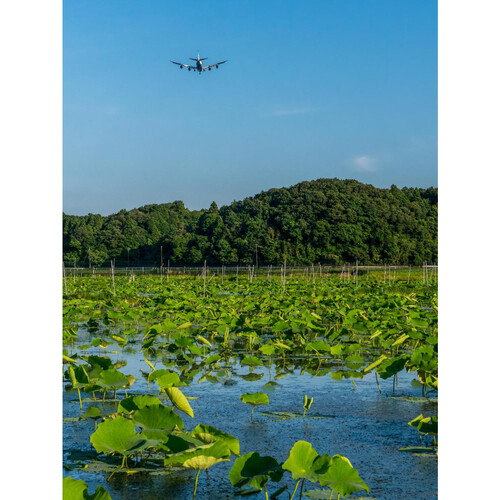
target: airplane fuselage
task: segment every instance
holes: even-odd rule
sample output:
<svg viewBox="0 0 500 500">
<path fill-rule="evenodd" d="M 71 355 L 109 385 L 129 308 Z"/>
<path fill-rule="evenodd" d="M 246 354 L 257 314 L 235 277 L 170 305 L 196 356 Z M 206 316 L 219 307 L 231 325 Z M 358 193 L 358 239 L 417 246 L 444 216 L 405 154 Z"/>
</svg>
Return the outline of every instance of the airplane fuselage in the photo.
<svg viewBox="0 0 500 500">
<path fill-rule="evenodd" d="M 216 69 L 220 67 L 218 66 L 227 62 L 227 60 L 219 62 L 214 64 L 210 64 L 204 67 L 202 62 L 208 58 L 200 58 L 199 51 L 197 58 L 189 58 L 193 61 L 195 61 L 195 65 L 191 65 L 177 62 L 175 61 L 170 61 L 174 64 L 178 65 L 181 69 L 185 67 L 189 71 L 194 70 L 192 71 L 197 72 L 200 74 L 206 70 L 211 71 L 215 67 Z"/>
</svg>

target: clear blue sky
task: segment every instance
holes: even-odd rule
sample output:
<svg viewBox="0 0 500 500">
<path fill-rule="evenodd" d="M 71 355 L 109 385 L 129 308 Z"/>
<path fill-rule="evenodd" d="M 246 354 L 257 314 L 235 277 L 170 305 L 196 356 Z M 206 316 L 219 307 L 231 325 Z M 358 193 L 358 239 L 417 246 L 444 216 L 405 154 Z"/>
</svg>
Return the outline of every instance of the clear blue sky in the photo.
<svg viewBox="0 0 500 500">
<path fill-rule="evenodd" d="M 273 187 L 280 187 L 323 177 L 352 178 L 378 186 L 437 186 L 437 1 L 433 0 L 234 1 L 199 1 L 167 2 L 160 0 L 65 0 L 63 7 L 63 75 L 64 211 L 69 214 L 111 213 L 148 204 L 182 200 L 189 209 L 207 208 L 213 200 L 220 206 Z M 209 64 L 226 59 L 230 61 L 219 69 L 199 75 L 181 70 L 168 61 L 186 62 L 199 51 Z"/>
</svg>

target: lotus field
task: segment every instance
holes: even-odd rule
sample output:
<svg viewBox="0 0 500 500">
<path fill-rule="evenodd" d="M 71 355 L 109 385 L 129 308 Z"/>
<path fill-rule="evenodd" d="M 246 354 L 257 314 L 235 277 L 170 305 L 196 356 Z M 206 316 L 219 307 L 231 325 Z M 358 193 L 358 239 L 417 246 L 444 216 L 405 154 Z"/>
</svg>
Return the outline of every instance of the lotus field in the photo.
<svg viewBox="0 0 500 500">
<path fill-rule="evenodd" d="M 433 280 L 395 276 L 389 281 L 374 272 L 365 279 L 342 279 L 337 275 L 310 276 L 253 277 L 134 275 L 65 276 L 63 287 L 63 369 L 64 499 L 230 499 L 248 495 L 268 499 L 338 499 L 342 498 L 427 499 L 437 495 L 437 284 Z"/>
</svg>

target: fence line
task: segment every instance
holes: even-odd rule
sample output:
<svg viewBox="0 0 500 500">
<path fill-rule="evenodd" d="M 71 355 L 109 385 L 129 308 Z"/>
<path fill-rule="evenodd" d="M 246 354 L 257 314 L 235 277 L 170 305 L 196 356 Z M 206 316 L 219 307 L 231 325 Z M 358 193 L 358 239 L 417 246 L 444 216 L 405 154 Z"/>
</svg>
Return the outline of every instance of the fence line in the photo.
<svg viewBox="0 0 500 500">
<path fill-rule="evenodd" d="M 114 276 L 125 275 L 133 276 L 142 275 L 157 275 L 168 278 L 178 276 L 196 276 L 206 280 L 207 276 L 226 278 L 244 276 L 251 282 L 257 277 L 270 279 L 274 277 L 287 278 L 302 278 L 313 281 L 325 278 L 331 274 L 338 275 L 342 281 L 350 282 L 351 277 L 357 284 L 360 273 L 368 279 L 370 271 L 383 271 L 385 282 L 387 273 L 390 281 L 396 279 L 396 271 L 408 270 L 408 282 L 412 273 L 415 277 L 420 276 L 426 283 L 437 276 L 438 265 L 425 263 L 420 266 L 383 264 L 385 265 L 361 265 L 357 264 L 297 266 L 281 265 L 269 265 L 257 267 L 252 265 L 240 266 L 241 265 L 229 266 L 224 265 L 216 266 L 151 266 L 117 267 L 112 262 L 110 267 L 70 267 L 63 262 L 64 276 L 81 276 L 110 275 Z"/>
</svg>

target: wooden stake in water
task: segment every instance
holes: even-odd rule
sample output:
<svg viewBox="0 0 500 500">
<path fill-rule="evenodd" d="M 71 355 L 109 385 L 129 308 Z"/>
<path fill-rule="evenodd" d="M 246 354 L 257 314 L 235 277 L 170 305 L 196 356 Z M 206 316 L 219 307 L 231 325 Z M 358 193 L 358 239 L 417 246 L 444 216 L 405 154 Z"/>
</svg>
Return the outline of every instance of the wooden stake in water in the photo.
<svg viewBox="0 0 500 500">
<path fill-rule="evenodd" d="M 286 285 L 286 259 L 284 260 L 283 275 L 283 293 L 285 293 Z"/>
<path fill-rule="evenodd" d="M 358 260 L 356 260 L 356 264 L 355 279 L 356 289 L 358 286 Z"/>
<path fill-rule="evenodd" d="M 63 275 L 65 288 L 65 292 L 66 296 L 68 294 L 67 287 L 66 277 L 64 261 L 63 262 Z"/>
<path fill-rule="evenodd" d="M 206 260 L 204 261 L 203 274 L 203 283 L 204 281 L 203 290 L 203 297 L 207 296 L 206 295 L 206 275 L 207 271 L 206 264 Z"/>
<path fill-rule="evenodd" d="M 113 260 L 109 263 L 111 263 L 111 272 L 112 276 L 113 290 L 113 295 L 116 296 L 115 284 L 114 275 L 114 264 Z"/>
</svg>

